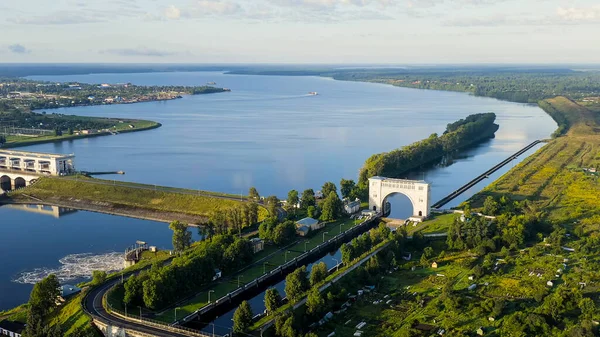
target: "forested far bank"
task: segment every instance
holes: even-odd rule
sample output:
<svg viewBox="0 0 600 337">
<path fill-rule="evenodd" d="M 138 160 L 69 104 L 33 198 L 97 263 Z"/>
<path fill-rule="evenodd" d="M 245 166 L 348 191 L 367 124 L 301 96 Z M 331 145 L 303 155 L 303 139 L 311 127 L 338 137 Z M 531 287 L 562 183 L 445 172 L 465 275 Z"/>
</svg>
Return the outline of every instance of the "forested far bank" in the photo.
<svg viewBox="0 0 600 337">
<path fill-rule="evenodd" d="M 483 113 L 471 115 L 464 119 L 448 124 L 446 129 L 441 137 L 434 133 L 425 139 L 392 151 L 373 155 L 368 159 L 360 170 L 359 181 L 359 185 L 365 187 L 368 179 L 373 176 L 383 176 L 393 178 L 398 178 L 408 171 L 429 163 L 460 149 L 478 142 L 484 139 L 493 137 L 499 126 L 495 122 L 496 115 L 493 113 Z"/>
</svg>

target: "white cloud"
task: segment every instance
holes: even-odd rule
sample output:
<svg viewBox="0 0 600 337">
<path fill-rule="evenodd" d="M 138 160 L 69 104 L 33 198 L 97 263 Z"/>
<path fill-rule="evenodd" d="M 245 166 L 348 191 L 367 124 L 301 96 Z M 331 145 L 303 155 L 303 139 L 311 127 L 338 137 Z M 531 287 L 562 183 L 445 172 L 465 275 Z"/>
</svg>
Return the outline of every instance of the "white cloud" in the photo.
<svg viewBox="0 0 600 337">
<path fill-rule="evenodd" d="M 170 19 L 175 20 L 180 18 L 181 16 L 181 10 L 178 8 L 172 5 L 171 5 L 164 10 L 164 14 L 167 19 Z"/>
<path fill-rule="evenodd" d="M 570 21 L 588 22 L 593 21 L 600 21 L 600 5 L 590 7 L 586 8 L 576 8 L 572 7 L 566 8 L 561 7 L 557 8 L 556 13 L 560 19 Z"/>
<path fill-rule="evenodd" d="M 8 45 L 8 50 L 13 53 L 18 54 L 28 54 L 32 52 L 27 48 L 24 46 L 20 44 L 14 44 L 9 46 Z"/>
<path fill-rule="evenodd" d="M 131 48 L 109 49 L 100 51 L 101 54 L 112 54 L 121 56 L 132 57 L 146 56 L 147 57 L 165 57 L 169 56 L 180 55 L 181 53 L 175 51 L 165 50 L 152 49 L 150 48 L 141 47 L 137 48 Z"/>
<path fill-rule="evenodd" d="M 201 0 L 197 1 L 192 10 L 197 14 L 202 15 L 228 15 L 235 14 L 241 11 L 242 7 L 238 4 L 233 2 L 217 0 Z"/>
<path fill-rule="evenodd" d="M 331 8 L 341 6 L 351 6 L 364 7 L 372 5 L 376 5 L 380 7 L 384 7 L 393 4 L 393 0 L 271 0 L 272 4 L 287 6 L 303 7 L 322 8 Z"/>
</svg>

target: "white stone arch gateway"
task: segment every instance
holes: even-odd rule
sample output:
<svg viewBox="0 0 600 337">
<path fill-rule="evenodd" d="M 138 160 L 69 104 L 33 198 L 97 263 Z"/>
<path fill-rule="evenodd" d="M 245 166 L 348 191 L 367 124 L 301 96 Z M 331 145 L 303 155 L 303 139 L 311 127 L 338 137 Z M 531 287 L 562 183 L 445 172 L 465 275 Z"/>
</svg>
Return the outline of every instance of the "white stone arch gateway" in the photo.
<svg viewBox="0 0 600 337">
<path fill-rule="evenodd" d="M 413 215 L 410 219 L 417 220 L 421 220 L 429 217 L 430 205 L 430 185 L 424 181 L 417 181 L 413 180 L 397 179 L 376 176 L 369 179 L 369 210 L 373 210 L 379 212 L 383 212 L 384 205 L 383 204 L 386 198 L 391 195 L 397 193 L 403 194 L 409 198 L 413 207 Z"/>
</svg>

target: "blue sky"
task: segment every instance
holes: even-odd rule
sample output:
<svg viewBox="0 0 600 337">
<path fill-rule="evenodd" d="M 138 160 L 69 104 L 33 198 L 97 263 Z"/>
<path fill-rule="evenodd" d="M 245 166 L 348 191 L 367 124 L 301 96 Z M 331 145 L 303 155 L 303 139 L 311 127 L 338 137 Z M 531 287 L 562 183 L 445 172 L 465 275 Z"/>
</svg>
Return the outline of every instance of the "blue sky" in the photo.
<svg viewBox="0 0 600 337">
<path fill-rule="evenodd" d="M 135 62 L 250 63 L 437 63 L 600 63 L 600 0 L 244 0 L 22 0 L 17 1 L 0 1 L 0 62 Z"/>
</svg>

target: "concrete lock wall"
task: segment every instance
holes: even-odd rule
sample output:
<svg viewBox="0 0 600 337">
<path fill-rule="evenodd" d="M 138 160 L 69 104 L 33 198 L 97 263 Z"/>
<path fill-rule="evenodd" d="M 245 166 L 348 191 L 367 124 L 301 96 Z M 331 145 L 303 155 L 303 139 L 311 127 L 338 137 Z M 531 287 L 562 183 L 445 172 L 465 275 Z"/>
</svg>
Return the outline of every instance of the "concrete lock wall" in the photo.
<svg viewBox="0 0 600 337">
<path fill-rule="evenodd" d="M 429 217 L 430 207 L 430 185 L 424 181 L 420 181 L 388 178 L 387 177 L 375 177 L 369 178 L 369 210 L 379 212 L 383 212 L 384 202 L 387 197 L 393 194 L 399 193 L 408 197 L 413 205 L 413 217 L 422 219 Z"/>
</svg>

